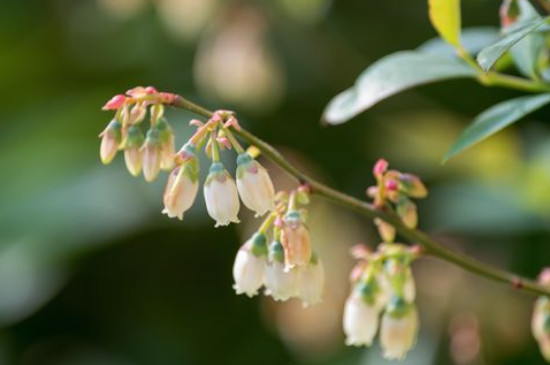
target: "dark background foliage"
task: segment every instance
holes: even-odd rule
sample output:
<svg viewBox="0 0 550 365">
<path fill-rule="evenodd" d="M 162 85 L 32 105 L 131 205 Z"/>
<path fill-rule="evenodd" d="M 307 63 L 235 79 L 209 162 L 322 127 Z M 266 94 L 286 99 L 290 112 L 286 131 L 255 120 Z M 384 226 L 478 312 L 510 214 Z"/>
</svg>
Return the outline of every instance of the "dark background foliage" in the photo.
<svg viewBox="0 0 550 365">
<path fill-rule="evenodd" d="M 359 241 L 377 244 L 370 222 L 315 200 L 312 210 L 312 231 L 330 278 L 324 305 L 303 311 L 296 303 L 274 304 L 271 299 L 236 296 L 232 290 L 231 265 L 238 246 L 258 223 L 243 211 L 243 225 L 214 229 L 200 197 L 183 223 L 160 215 L 164 177 L 151 185 L 126 173 L 120 157 L 108 167 L 99 166 L 97 135 L 111 117 L 99 108 L 110 96 L 140 84 L 178 92 L 209 107 L 237 109 L 242 125 L 280 148 L 292 160 L 334 187 L 361 198 L 372 180 L 370 165 L 383 155 L 394 167 L 424 176 L 432 194 L 420 206 L 421 226 L 445 243 L 494 264 L 534 277 L 549 260 L 550 184 L 550 139 L 547 108 L 444 165 L 440 163 L 445 151 L 470 119 L 491 104 L 519 94 L 502 89 L 486 89 L 471 81 L 454 81 L 425 87 L 391 98 L 339 128 L 319 124 L 322 110 L 331 97 L 349 86 L 368 64 L 390 52 L 414 48 L 435 35 L 427 19 L 427 5 L 423 0 L 349 1 L 309 0 L 245 1 L 185 0 L 4 0 L 0 2 L 0 111 L 0 364 L 51 365 L 124 364 L 383 364 L 377 346 L 372 350 L 345 348 L 340 327 L 341 306 L 348 290 L 347 273 L 352 265 L 346 250 Z M 532 297 L 489 282 L 428 258 L 415 264 L 422 324 L 419 342 L 405 364 L 543 364 L 528 329 Z M 498 1 L 463 1 L 464 26 L 498 25 Z M 186 112 L 170 111 L 168 117 L 178 132 L 178 145 L 191 133 Z M 280 187 L 288 183 L 274 166 L 269 166 Z"/>
</svg>

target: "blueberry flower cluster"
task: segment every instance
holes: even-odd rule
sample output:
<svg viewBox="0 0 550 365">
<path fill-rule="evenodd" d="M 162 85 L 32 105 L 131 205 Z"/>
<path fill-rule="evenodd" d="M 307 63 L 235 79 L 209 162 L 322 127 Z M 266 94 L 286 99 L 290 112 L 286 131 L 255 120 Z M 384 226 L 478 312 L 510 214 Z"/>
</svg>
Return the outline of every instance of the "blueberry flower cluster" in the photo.
<svg viewBox="0 0 550 365">
<path fill-rule="evenodd" d="M 410 265 L 414 259 L 418 257 L 419 251 L 416 246 L 410 247 L 395 242 L 396 231 L 393 226 L 379 219 L 374 220 L 383 241 L 373 253 L 361 244 L 352 249 L 352 254 L 359 262 L 352 271 L 351 278 L 352 289 L 344 308 L 343 325 L 347 345 L 364 346 L 371 346 L 375 336 L 380 328 L 380 342 L 384 352 L 383 356 L 388 359 L 402 359 L 415 343 L 419 325 L 418 314 L 414 301 L 416 293 L 413 275 Z M 388 163 L 384 160 L 379 160 L 375 165 L 373 171 L 378 184 L 368 189 L 367 194 L 374 199 L 374 205 L 380 209 L 394 209 L 404 224 L 412 229 L 417 226 L 416 205 L 409 199 L 427 196 L 427 191 L 418 177 L 393 170 L 388 170 Z"/>
<path fill-rule="evenodd" d="M 238 294 L 245 294 L 251 297 L 257 294 L 260 289 L 265 286 L 264 294 L 272 296 L 276 301 L 284 301 L 294 297 L 301 298 L 304 307 L 315 304 L 321 301 L 324 283 L 324 269 L 319 257 L 312 250 L 309 230 L 306 224 L 307 210 L 298 208 L 298 204 L 306 204 L 309 200 L 306 188 L 300 188 L 288 194 L 282 192 L 277 195 L 277 209 L 268 216 L 258 230 L 248 241 L 244 243 L 238 252 L 234 263 L 233 274 L 235 282 L 234 288 Z"/>
<path fill-rule="evenodd" d="M 114 117 L 101 134 L 100 158 L 104 164 L 111 163 L 119 150 L 123 151 L 127 168 L 134 177 L 142 174 L 149 183 L 157 178 L 161 170 L 170 170 L 163 196 L 164 208 L 162 212 L 171 218 L 183 219 L 184 213 L 192 207 L 199 190 L 199 151 L 203 149 L 211 162 L 203 188 L 207 211 L 217 227 L 239 222 L 239 212 L 241 203 L 264 220 L 258 229 L 238 250 L 233 267 L 234 288 L 237 294 L 256 295 L 261 291 L 278 302 L 298 297 L 305 307 L 321 302 L 325 278 L 324 268 L 320 258 L 313 250 L 305 206 L 310 202 L 311 185 L 303 184 L 291 191 L 276 193 L 268 171 L 255 159 L 255 154 L 245 151 L 236 137 L 241 129 L 233 112 L 221 110 L 201 114 L 211 116 L 207 121 L 192 120 L 190 124 L 198 129 L 179 150 L 175 150 L 174 133 L 164 116 L 164 106 L 176 104 L 179 99 L 175 94 L 159 92 L 154 87 L 137 87 L 114 97 L 106 103 L 103 109 L 115 111 Z M 419 249 L 395 243 L 396 229 L 389 222 L 374 219 L 382 241 L 373 252 L 362 246 L 356 246 L 352 252 L 358 262 L 351 275 L 351 292 L 344 307 L 343 324 L 347 345 L 370 346 L 378 331 L 385 358 L 402 359 L 415 342 L 419 324 L 418 314 L 415 303 L 415 285 L 410 265 L 419 255 Z M 426 197 L 428 191 L 417 176 L 388 169 L 388 162 L 379 159 L 373 170 L 377 184 L 367 190 L 367 195 L 374 199 L 374 208 L 393 213 L 406 227 L 415 228 L 418 222 L 416 204 L 410 199 Z M 538 302 L 533 323 L 534 332 L 541 345 L 550 343 L 546 321 L 550 314 L 549 301 L 545 298 Z M 237 156 L 235 178 L 219 159 L 223 150 L 234 150 Z M 147 132 L 143 133 L 143 124 L 148 118 L 149 124 Z"/>
</svg>

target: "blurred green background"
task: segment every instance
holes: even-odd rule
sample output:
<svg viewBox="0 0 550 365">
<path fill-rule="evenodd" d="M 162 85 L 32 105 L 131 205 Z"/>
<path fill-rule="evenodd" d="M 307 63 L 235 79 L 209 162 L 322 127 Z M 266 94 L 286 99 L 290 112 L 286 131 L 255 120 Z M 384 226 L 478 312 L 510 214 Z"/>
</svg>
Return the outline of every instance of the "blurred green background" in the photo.
<svg viewBox="0 0 550 365">
<path fill-rule="evenodd" d="M 314 244 L 325 263 L 328 279 L 324 303 L 306 310 L 293 301 L 277 305 L 269 297 L 237 297 L 232 290 L 231 268 L 236 250 L 259 223 L 242 209 L 243 225 L 214 229 L 200 197 L 183 223 L 161 215 L 164 176 L 151 185 L 126 173 L 121 156 L 106 168 L 99 163 L 97 135 L 112 117 L 99 109 L 111 96 L 137 85 L 153 85 L 162 90 L 178 92 L 209 107 L 237 110 L 242 125 L 280 148 L 289 159 L 327 183 L 357 197 L 364 197 L 364 189 L 373 182 L 371 166 L 378 157 L 386 157 L 395 168 L 420 174 L 430 187 L 430 197 L 420 204 L 421 227 L 449 245 L 491 263 L 534 277 L 550 260 L 550 109 L 546 108 L 442 166 L 442 155 L 471 118 L 493 103 L 519 94 L 506 90 L 484 88 L 471 81 L 455 81 L 425 87 L 391 98 L 342 127 L 323 127 L 319 122 L 322 110 L 331 97 L 349 86 L 368 64 L 390 52 L 415 48 L 433 36 L 425 0 L 264 0 L 234 1 L 226 0 L 0 0 L 0 364 L 51 365 L 296 364 L 384 364 L 378 346 L 368 350 L 344 347 L 340 313 L 349 290 L 347 276 L 353 264 L 346 251 L 356 242 L 378 243 L 370 222 L 316 199 L 310 210 Z M 544 364 L 528 329 L 533 297 L 490 282 L 430 258 L 414 264 L 422 326 L 418 344 L 403 363 L 416 365 L 467 364 Z M 497 26 L 499 0 L 463 0 L 464 26 Z M 168 116 L 178 133 L 178 145 L 193 132 L 187 125 L 190 114 L 170 110 Z M 280 189 L 290 182 L 264 159 Z"/>
</svg>

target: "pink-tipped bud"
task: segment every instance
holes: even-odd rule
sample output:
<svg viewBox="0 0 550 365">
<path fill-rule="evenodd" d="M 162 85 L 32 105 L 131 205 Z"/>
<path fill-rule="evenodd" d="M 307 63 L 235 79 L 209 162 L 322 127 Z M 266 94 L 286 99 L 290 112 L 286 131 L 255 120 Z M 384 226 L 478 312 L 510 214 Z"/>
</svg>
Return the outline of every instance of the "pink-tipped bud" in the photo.
<svg viewBox="0 0 550 365">
<path fill-rule="evenodd" d="M 384 159 L 379 159 L 375 164 L 373 168 L 373 173 L 376 178 L 381 178 L 386 171 L 389 165 L 387 161 Z"/>
<path fill-rule="evenodd" d="M 397 191 L 399 187 L 398 183 L 394 180 L 387 180 L 385 184 L 386 189 L 390 191 Z"/>
<path fill-rule="evenodd" d="M 126 98 L 125 96 L 120 94 L 121 95 L 116 95 L 109 100 L 102 108 L 102 110 L 116 110 L 120 108 L 125 104 Z"/>
<path fill-rule="evenodd" d="M 158 92 L 156 88 L 152 86 L 149 86 L 145 88 L 145 92 L 150 95 L 153 94 L 159 93 Z"/>
<path fill-rule="evenodd" d="M 101 139 L 100 150 L 100 157 L 103 164 L 109 164 L 114 158 L 117 152 L 118 148 L 121 143 L 122 139 L 121 124 L 116 120 L 112 120 L 101 134 L 99 135 Z"/>
</svg>

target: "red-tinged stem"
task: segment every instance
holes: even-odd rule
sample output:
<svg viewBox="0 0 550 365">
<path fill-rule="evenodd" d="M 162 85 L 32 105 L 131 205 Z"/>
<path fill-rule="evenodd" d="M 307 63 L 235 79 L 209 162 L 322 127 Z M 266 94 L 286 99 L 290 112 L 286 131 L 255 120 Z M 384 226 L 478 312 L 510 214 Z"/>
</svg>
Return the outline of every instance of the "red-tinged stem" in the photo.
<svg viewBox="0 0 550 365">
<path fill-rule="evenodd" d="M 452 263 L 466 270 L 478 275 L 492 280 L 510 285 L 516 289 L 539 295 L 550 296 L 550 290 L 532 280 L 524 278 L 507 271 L 489 265 L 467 255 L 453 250 L 434 240 L 420 230 L 408 228 L 393 211 L 377 208 L 373 205 L 329 187 L 317 181 L 304 173 L 289 162 L 272 146 L 244 129 L 233 129 L 233 133 L 249 144 L 255 146 L 269 159 L 287 173 L 301 183 L 307 184 L 311 188 L 311 193 L 325 198 L 330 201 L 373 219 L 379 218 L 394 226 L 401 235 L 412 243 L 422 246 L 424 254 L 430 255 Z M 211 118 L 214 113 L 180 96 L 176 96 L 172 106 L 190 111 L 207 118 Z"/>
</svg>

